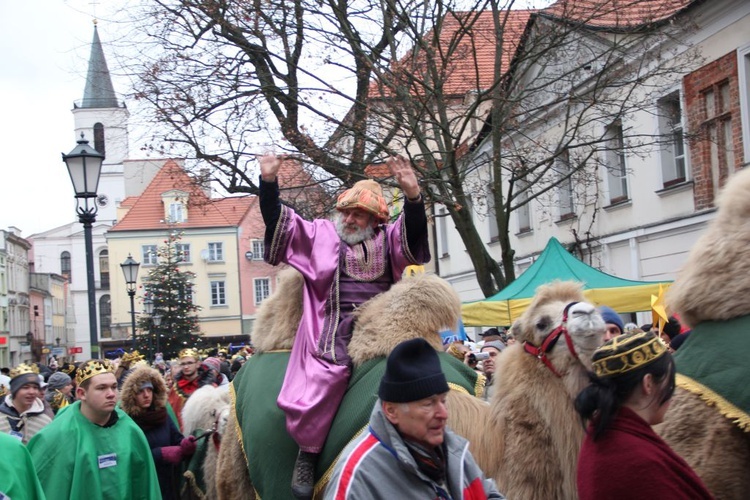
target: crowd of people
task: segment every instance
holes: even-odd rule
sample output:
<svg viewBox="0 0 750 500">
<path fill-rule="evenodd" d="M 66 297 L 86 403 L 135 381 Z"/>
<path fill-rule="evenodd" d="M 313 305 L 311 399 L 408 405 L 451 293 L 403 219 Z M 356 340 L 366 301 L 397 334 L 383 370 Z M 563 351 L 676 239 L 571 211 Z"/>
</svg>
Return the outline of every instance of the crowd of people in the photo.
<svg viewBox="0 0 750 500">
<path fill-rule="evenodd" d="M 208 385 L 226 391 L 232 374 L 232 364 L 237 363 L 235 374 L 252 353 L 248 347 L 228 361 L 226 350 L 204 357 L 195 349 L 183 349 L 171 363 L 157 362 L 151 367 L 136 350 L 114 360 L 95 359 L 80 363 L 24 363 L 4 371 L 0 384 L 0 448 L 3 457 L 0 461 L 0 498 L 27 499 L 176 499 L 182 497 L 182 472 L 186 463 L 196 451 L 196 437 L 182 435 L 180 415 L 185 401 L 198 388 Z"/>
</svg>

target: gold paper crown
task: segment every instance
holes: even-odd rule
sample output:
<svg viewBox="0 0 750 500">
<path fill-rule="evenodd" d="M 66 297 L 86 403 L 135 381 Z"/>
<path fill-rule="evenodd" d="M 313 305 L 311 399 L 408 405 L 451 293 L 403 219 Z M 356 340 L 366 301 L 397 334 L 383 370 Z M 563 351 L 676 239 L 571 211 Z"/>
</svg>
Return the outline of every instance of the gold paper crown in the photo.
<svg viewBox="0 0 750 500">
<path fill-rule="evenodd" d="M 618 336 L 612 339 L 596 350 L 593 356 L 594 371 L 598 377 L 608 377 L 632 371 L 648 364 L 663 356 L 669 350 L 663 341 L 651 332 L 636 332 Z"/>
<path fill-rule="evenodd" d="M 108 360 L 93 359 L 86 362 L 77 368 L 75 381 L 77 386 L 79 386 L 85 381 L 99 374 L 114 373 L 115 369 L 113 364 Z"/>
<path fill-rule="evenodd" d="M 185 348 L 180 351 L 178 356 L 180 359 L 184 357 L 192 357 L 196 359 L 196 360 L 200 360 L 200 357 L 199 353 L 196 349 L 192 348 Z"/>
<path fill-rule="evenodd" d="M 22 375 L 31 373 L 39 375 L 39 368 L 35 365 L 30 365 L 23 363 L 13 368 L 10 372 L 10 378 L 12 379 Z"/>
<path fill-rule="evenodd" d="M 133 363 L 144 359 L 144 355 L 140 354 L 138 350 L 136 350 L 131 353 L 126 353 L 122 356 L 121 360 L 121 364 L 127 367 L 128 366 Z"/>
</svg>

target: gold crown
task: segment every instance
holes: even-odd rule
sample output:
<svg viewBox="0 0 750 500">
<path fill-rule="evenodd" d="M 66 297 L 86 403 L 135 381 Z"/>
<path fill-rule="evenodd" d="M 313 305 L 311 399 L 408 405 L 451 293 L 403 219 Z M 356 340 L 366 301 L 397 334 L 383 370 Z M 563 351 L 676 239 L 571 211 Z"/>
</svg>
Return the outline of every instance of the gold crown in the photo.
<svg viewBox="0 0 750 500">
<path fill-rule="evenodd" d="M 10 378 L 12 379 L 22 375 L 31 373 L 39 375 L 39 368 L 35 365 L 30 365 L 23 363 L 13 368 L 10 372 Z"/>
<path fill-rule="evenodd" d="M 109 360 L 104 360 L 94 359 L 86 362 L 77 368 L 75 381 L 77 386 L 79 386 L 85 381 L 99 374 L 112 373 L 115 371 L 114 366 Z"/>
<path fill-rule="evenodd" d="M 196 360 L 200 360 L 200 357 L 199 353 L 196 349 L 192 348 L 185 348 L 180 351 L 178 356 L 180 359 L 184 357 L 192 357 L 196 359 Z"/>
<path fill-rule="evenodd" d="M 126 367 L 133 363 L 144 359 L 144 355 L 140 354 L 138 350 L 136 350 L 131 353 L 125 353 L 122 357 L 120 363 Z"/>
<path fill-rule="evenodd" d="M 632 371 L 648 364 L 663 356 L 669 350 L 663 341 L 651 332 L 636 332 L 617 336 L 596 350 L 593 357 L 594 371 L 598 377 L 608 377 Z"/>
</svg>

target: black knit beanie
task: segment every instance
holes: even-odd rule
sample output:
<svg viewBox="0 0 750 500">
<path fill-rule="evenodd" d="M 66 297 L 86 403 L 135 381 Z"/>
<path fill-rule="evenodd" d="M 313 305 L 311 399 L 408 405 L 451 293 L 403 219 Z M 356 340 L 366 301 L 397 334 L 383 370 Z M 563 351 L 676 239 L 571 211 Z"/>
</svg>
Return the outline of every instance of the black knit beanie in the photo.
<svg viewBox="0 0 750 500">
<path fill-rule="evenodd" d="M 403 342 L 395 347 L 387 359 L 385 373 L 381 381 L 378 395 L 382 401 L 401 403 L 416 401 L 438 394 L 448 392 L 449 388 L 436 351 L 428 342 L 421 338 L 417 338 Z"/>
</svg>

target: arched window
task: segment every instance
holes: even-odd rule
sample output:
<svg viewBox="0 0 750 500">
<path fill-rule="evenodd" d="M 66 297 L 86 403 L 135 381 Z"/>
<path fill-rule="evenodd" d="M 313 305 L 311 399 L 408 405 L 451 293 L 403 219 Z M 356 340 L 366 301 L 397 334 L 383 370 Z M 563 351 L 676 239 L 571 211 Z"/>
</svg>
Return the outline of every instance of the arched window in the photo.
<svg viewBox="0 0 750 500">
<path fill-rule="evenodd" d="M 105 136 L 104 131 L 104 127 L 102 123 L 96 123 L 94 126 L 94 146 L 95 150 L 102 154 L 106 156 Z"/>
<path fill-rule="evenodd" d="M 99 301 L 99 319 L 100 323 L 99 328 L 100 328 L 101 338 L 111 338 L 111 304 L 109 295 L 102 295 Z"/>
<path fill-rule="evenodd" d="M 71 254 L 67 251 L 63 251 L 60 256 L 61 274 L 71 281 Z"/>
<path fill-rule="evenodd" d="M 108 258 L 108 250 L 104 249 L 99 254 L 100 285 L 100 289 L 109 289 L 110 284 L 110 280 Z"/>
</svg>

